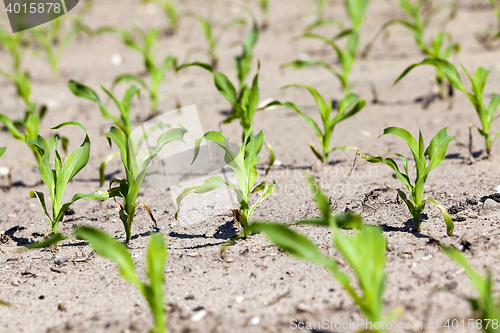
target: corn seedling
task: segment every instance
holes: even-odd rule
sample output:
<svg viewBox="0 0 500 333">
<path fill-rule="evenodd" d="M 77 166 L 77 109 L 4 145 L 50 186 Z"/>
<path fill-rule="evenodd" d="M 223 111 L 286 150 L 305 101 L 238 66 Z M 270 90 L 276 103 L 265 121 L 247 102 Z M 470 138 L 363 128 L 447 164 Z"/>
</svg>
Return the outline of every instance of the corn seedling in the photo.
<svg viewBox="0 0 500 333">
<path fill-rule="evenodd" d="M 47 108 L 46 106 L 41 106 L 38 110 L 36 104 L 32 101 L 30 96 L 31 92 L 31 84 L 29 79 L 27 73 L 23 72 L 16 74 L 10 74 L 0 71 L 0 75 L 4 75 L 15 84 L 18 96 L 23 100 L 26 105 L 26 109 L 23 118 L 15 119 L 11 119 L 6 115 L 0 113 L 0 121 L 14 138 L 26 144 L 28 139 L 36 139 L 38 135 L 40 122 L 46 114 Z M 32 147 L 32 150 L 39 165 L 41 161 L 41 156 L 38 150 Z M 66 151 L 68 142 L 67 138 L 62 137 L 61 140 L 64 151 Z M 51 147 L 54 145 L 57 135 L 54 135 L 49 142 Z"/>
<path fill-rule="evenodd" d="M 75 229 L 73 233 L 75 237 L 86 241 L 98 255 L 111 260 L 116 264 L 122 278 L 138 288 L 149 305 L 153 317 L 154 325 L 149 331 L 149 333 L 167 333 L 164 307 L 163 286 L 165 282 L 164 275 L 164 267 L 167 257 L 167 249 L 163 235 L 158 233 L 151 235 L 145 261 L 146 265 L 146 274 L 149 280 L 149 284 L 142 282 L 135 272 L 135 265 L 131 255 L 126 246 L 105 232 L 91 227 L 82 226 Z M 68 238 L 60 233 L 49 237 L 43 241 L 26 246 L 27 249 L 43 248 Z"/>
<path fill-rule="evenodd" d="M 400 7 L 406 16 L 406 19 L 397 19 L 386 22 L 375 35 L 371 42 L 367 45 L 365 49 L 362 53 L 362 57 L 366 57 L 370 51 L 373 44 L 388 28 L 394 25 L 399 25 L 406 28 L 412 32 L 416 43 L 422 53 L 430 58 L 447 60 L 453 53 L 459 52 L 460 46 L 453 42 L 450 34 L 443 31 L 439 32 L 428 44 L 424 41 L 427 28 L 431 21 L 440 11 L 449 9 L 450 13 L 440 26 L 442 31 L 446 22 L 455 16 L 455 12 L 454 7 L 450 4 L 433 7 L 431 1 L 427 0 L 418 0 L 413 3 L 408 0 L 399 0 Z M 444 97 L 444 72 L 439 68 L 437 68 L 436 81 L 438 85 L 440 98 Z"/>
<path fill-rule="evenodd" d="M 259 32 L 257 25 L 254 22 L 253 30 L 246 38 L 243 44 L 243 52 L 240 56 L 236 57 L 236 66 L 239 85 L 237 86 L 232 83 L 225 74 L 214 70 L 211 65 L 204 63 L 196 62 L 183 65 L 176 69 L 178 71 L 184 68 L 192 66 L 197 66 L 205 69 L 211 72 L 214 78 L 214 83 L 220 94 L 230 102 L 233 108 L 232 112 L 222 123 L 229 123 L 238 118 L 243 130 L 243 137 L 244 139 L 253 121 L 253 117 L 257 109 L 260 91 L 258 85 L 258 70 L 252 81 L 252 86 L 249 86 L 244 82 L 251 68 L 251 61 L 253 57 L 253 48 L 257 40 Z"/>
<path fill-rule="evenodd" d="M 255 210 L 263 200 L 272 193 L 276 185 L 265 181 L 260 182 L 256 187 L 257 171 L 256 167 L 260 160 L 258 156 L 264 142 L 264 134 L 261 130 L 257 135 L 253 135 L 253 123 L 243 141 L 237 154 L 231 151 L 227 143 L 225 138 L 221 133 L 214 131 L 207 132 L 203 137 L 196 140 L 195 145 L 195 151 L 193 163 L 197 158 L 202 140 L 212 141 L 225 151 L 224 161 L 235 171 L 238 184 L 234 184 L 225 180 L 219 176 L 214 176 L 207 179 L 203 184 L 190 187 L 187 188 L 179 194 L 176 200 L 178 207 L 175 216 L 177 219 L 180 208 L 180 204 L 183 198 L 191 192 L 198 193 L 205 193 L 214 190 L 224 184 L 233 190 L 241 207 L 233 210 L 236 227 L 243 227 L 243 236 L 246 237 L 249 233 L 250 220 Z M 263 192 L 259 199 L 252 205 L 249 204 L 250 194 L 261 192 Z"/>
<path fill-rule="evenodd" d="M 108 191 L 109 197 L 121 197 L 123 200 L 119 214 L 121 220 L 124 226 L 126 233 L 126 242 L 128 243 L 131 238 L 131 228 L 136 208 L 139 206 L 143 207 L 149 214 L 153 222 L 157 224 L 149 208 L 145 203 L 137 202 L 136 201 L 150 163 L 159 153 L 164 145 L 170 142 L 179 141 L 183 142 L 183 136 L 188 132 L 185 128 L 181 126 L 164 132 L 159 136 L 155 147 L 151 149 L 143 159 L 140 159 L 137 154 L 139 146 L 121 127 L 111 127 L 110 131 L 104 134 L 107 138 L 109 142 L 113 141 L 120 151 L 120 157 L 126 173 L 126 179 L 114 179 L 110 181 L 110 188 Z M 118 184 L 118 186 L 112 187 L 113 184 Z"/>
<path fill-rule="evenodd" d="M 221 39 L 222 35 L 226 32 L 232 27 L 236 25 L 245 25 L 245 20 L 237 18 L 230 21 L 220 27 L 218 33 L 214 32 L 214 27 L 213 22 L 210 18 L 198 17 L 198 22 L 199 22 L 207 43 L 207 55 L 209 59 L 211 65 L 213 69 L 217 68 L 219 57 L 216 51 L 216 48 Z"/>
<path fill-rule="evenodd" d="M 22 60 L 23 56 L 26 51 L 27 41 L 23 32 L 19 32 L 14 34 L 9 33 L 0 27 L 0 46 L 10 53 L 12 60 L 12 69 L 14 73 L 20 73 L 21 71 Z"/>
<path fill-rule="evenodd" d="M 439 59 L 426 59 L 419 63 L 412 65 L 405 70 L 395 82 L 396 83 L 409 73 L 414 68 L 423 65 L 430 65 L 434 66 L 440 70 L 449 83 L 456 89 L 465 93 L 468 97 L 475 109 L 481 123 L 481 127 L 475 125 L 471 125 L 477 128 L 480 134 L 484 137 L 485 141 L 487 155 L 490 155 L 493 142 L 500 136 L 500 130 L 492 135 L 490 132 L 497 109 L 500 104 L 500 95 L 493 93 L 489 105 L 485 105 L 483 93 L 487 78 L 490 72 L 482 67 L 478 68 L 472 77 L 463 65 L 462 68 L 467 75 L 471 83 L 472 92 L 468 92 L 464 86 L 458 74 L 456 67 L 447 61 Z M 472 149 L 472 143 L 469 148 Z"/>
<path fill-rule="evenodd" d="M 70 125 L 78 126 L 85 131 L 85 138 L 81 146 L 68 155 L 64 161 L 62 159 L 58 151 L 57 138 L 55 144 L 55 160 L 54 158 L 55 169 L 52 169 L 50 160 L 51 148 L 48 142 L 40 135 L 35 139 L 28 139 L 28 144 L 39 152 L 41 157 L 40 166 L 40 173 L 42 180 L 48 188 L 49 192 L 49 197 L 52 204 L 52 212 L 50 214 L 46 207 L 44 192 L 30 191 L 30 198 L 37 198 L 48 221 L 51 229 L 54 234 L 58 234 L 58 225 L 63 219 L 65 213 L 69 206 L 79 199 L 84 198 L 96 200 L 102 200 L 108 197 L 106 191 L 97 191 L 91 194 L 78 193 L 74 195 L 70 202 L 63 203 L 63 197 L 67 185 L 76 175 L 79 171 L 85 167 L 88 162 L 90 155 L 90 140 L 83 125 L 77 122 L 65 122 L 52 129 L 58 129 Z"/>
<path fill-rule="evenodd" d="M 119 101 L 115 95 L 112 92 L 101 85 L 101 89 L 113 100 L 120 113 L 120 117 L 113 116 L 102 103 L 96 92 L 91 88 L 75 81 L 71 80 L 68 84 L 69 89 L 78 97 L 87 99 L 97 103 L 103 117 L 114 122 L 114 124 L 125 132 L 128 137 L 131 134 L 132 130 L 130 118 L 130 111 L 131 101 L 134 96 L 140 92 L 135 86 L 131 86 L 125 93 L 122 101 Z M 112 153 L 107 156 L 101 164 L 99 171 L 100 186 L 102 186 L 105 180 L 105 167 L 110 161 L 118 155 L 118 153 Z"/>
<path fill-rule="evenodd" d="M 149 84 L 139 76 L 132 74 L 125 74 L 121 75 L 115 79 L 113 85 L 125 82 L 136 84 L 143 89 L 148 92 L 151 102 L 151 108 L 152 116 L 156 118 L 158 111 L 158 105 L 161 100 L 159 93 L 160 84 L 164 81 L 166 71 L 171 68 L 176 69 L 176 58 L 172 56 L 167 56 L 161 64 L 157 66 L 156 56 L 153 51 L 157 38 L 159 30 L 155 28 L 151 29 L 146 33 L 138 28 L 136 30 L 138 38 L 127 31 L 121 29 L 109 27 L 98 29 L 98 33 L 107 32 L 115 33 L 120 35 L 125 45 L 131 49 L 141 54 L 144 60 L 144 65 L 150 79 Z"/>
<path fill-rule="evenodd" d="M 264 107 L 265 108 L 275 105 L 281 105 L 287 108 L 295 111 L 302 116 L 309 125 L 313 127 L 317 135 L 321 145 L 321 151 L 312 143 L 308 143 L 311 149 L 318 159 L 325 163 L 328 161 L 328 156 L 332 151 L 349 149 L 354 150 L 358 150 L 358 148 L 350 146 L 334 147 L 330 149 L 330 142 L 335 126 L 340 122 L 358 113 L 365 105 L 365 100 L 359 100 L 358 95 L 350 93 L 338 103 L 338 112 L 332 117 L 332 100 L 326 101 L 313 87 L 302 85 L 291 85 L 284 88 L 299 86 L 306 89 L 311 93 L 315 100 L 320 114 L 323 127 L 322 131 L 317 123 L 309 116 L 303 113 L 298 106 L 290 102 L 281 103 L 277 101 L 273 101 Z"/>
<path fill-rule="evenodd" d="M 347 96 L 352 87 L 349 81 L 349 75 L 356 58 L 357 51 L 359 46 L 359 31 L 363 23 L 363 17 L 370 0 L 345 0 L 344 4 L 352 26 L 348 28 L 342 28 L 341 32 L 331 38 L 326 37 L 322 35 L 311 33 L 312 27 L 324 25 L 322 21 L 318 23 L 313 24 L 313 26 L 306 29 L 306 33 L 301 37 L 316 39 L 322 41 L 334 50 L 340 63 L 341 67 L 340 71 L 333 66 L 321 60 L 316 61 L 306 60 L 298 60 L 282 65 L 284 67 L 292 67 L 298 69 L 313 66 L 319 66 L 326 69 L 331 73 L 339 80 L 345 96 Z M 338 41 L 345 37 L 348 39 L 344 50 L 338 45 Z M 324 22 L 326 24 L 329 22 Z"/>
<path fill-rule="evenodd" d="M 139 289 L 149 305 L 154 321 L 154 326 L 148 331 L 151 333 L 167 333 L 163 294 L 163 286 L 165 282 L 164 275 L 164 267 L 167 257 L 167 250 L 163 234 L 152 234 L 150 239 L 145 261 L 146 265 L 146 274 L 149 280 L 149 284 L 142 282 L 135 272 L 135 266 L 131 255 L 124 244 L 119 242 L 114 238 L 105 232 L 89 227 L 79 227 L 74 231 L 74 235 L 78 238 L 87 241 L 96 253 L 101 256 L 110 259 L 115 262 L 122 278 Z"/>
<path fill-rule="evenodd" d="M 269 14 L 270 0 L 255 0 L 257 3 L 259 7 L 262 14 L 263 20 L 262 25 L 261 23 L 260 29 L 265 30 L 268 28 L 269 24 L 269 20 L 270 16 Z"/>
<path fill-rule="evenodd" d="M 177 33 L 179 21 L 181 17 L 178 9 L 173 0 L 146 0 L 143 2 L 151 3 L 155 4 L 163 10 L 167 18 L 169 25 L 169 29 L 167 30 L 167 34 L 170 35 Z"/>
<path fill-rule="evenodd" d="M 80 20 L 75 19 L 69 31 L 64 32 L 63 19 L 60 17 L 50 23 L 37 27 L 31 30 L 35 41 L 40 45 L 44 52 L 47 60 L 54 76 L 59 76 L 59 66 L 64 50 L 69 44 L 75 36 L 83 32 L 89 34 L 90 30 L 82 24 Z"/>
<path fill-rule="evenodd" d="M 476 34 L 476 39 L 486 48 L 491 48 L 494 41 L 498 40 L 500 36 L 500 0 L 488 0 L 494 13 L 497 20 L 497 25 L 494 29 L 489 28 L 484 32 Z"/>
<path fill-rule="evenodd" d="M 1 157 L 5 154 L 6 148 L 7 147 L 0 147 L 0 157 Z"/>
<path fill-rule="evenodd" d="M 397 127 L 387 127 L 379 137 L 390 134 L 395 135 L 401 138 L 406 142 L 410 149 L 414 158 L 416 171 L 416 177 L 413 185 L 411 183 L 409 173 L 408 160 L 402 155 L 397 153 L 393 153 L 402 159 L 404 166 L 404 174 L 400 171 L 395 161 L 391 158 L 373 157 L 361 156 L 370 163 L 384 163 L 394 170 L 398 179 L 405 185 L 411 195 L 409 199 L 404 191 L 398 190 L 399 197 L 404 201 L 413 217 L 414 223 L 414 228 L 416 232 L 420 232 L 421 216 L 427 202 L 434 205 L 440 209 L 445 220 L 447 229 L 447 235 L 451 235 L 454 227 L 453 222 L 451 218 L 444 207 L 435 200 L 431 198 L 424 199 L 423 196 L 425 183 L 428 175 L 432 170 L 442 163 L 445 158 L 447 149 L 450 142 L 457 137 L 449 137 L 446 131 L 446 127 L 442 129 L 435 135 L 426 149 L 425 149 L 423 137 L 420 131 L 418 142 L 413 135 L 404 129 Z M 427 165 L 426 156 L 430 159 Z"/>
<path fill-rule="evenodd" d="M 327 268 L 348 293 L 364 315 L 369 323 L 380 323 L 384 321 L 392 321 L 402 310 L 396 309 L 385 318 L 383 314 L 383 297 L 387 275 L 384 269 L 386 258 L 386 240 L 379 227 L 363 225 L 360 217 L 352 214 L 348 214 L 337 216 L 331 216 L 328 199 L 313 180 L 309 178 L 317 203 L 324 216 L 313 221 L 306 221 L 302 222 L 324 225 L 331 227 L 333 241 L 336 247 L 355 273 L 361 293 L 354 287 L 348 275 L 339 269 L 337 261 L 332 258 L 323 255 L 315 244 L 305 236 L 280 223 L 271 223 L 255 222 L 250 226 L 251 232 L 262 232 L 276 245 L 296 258 L 321 265 Z M 339 222 L 345 225 L 356 226 L 357 230 L 351 238 L 340 229 Z M 367 332 L 384 332 L 385 328 L 377 329 L 367 323 Z"/>
<path fill-rule="evenodd" d="M 490 270 L 487 271 L 486 277 L 483 276 L 472 267 L 462 253 L 455 249 L 448 247 L 442 246 L 441 249 L 449 258 L 453 260 L 463 268 L 474 286 L 479 295 L 479 298 L 467 297 L 463 296 L 469 303 L 477 320 L 474 323 L 474 327 L 479 328 L 484 332 L 489 333 L 499 333 L 500 309 L 500 298 L 495 300 L 492 275 Z"/>
</svg>

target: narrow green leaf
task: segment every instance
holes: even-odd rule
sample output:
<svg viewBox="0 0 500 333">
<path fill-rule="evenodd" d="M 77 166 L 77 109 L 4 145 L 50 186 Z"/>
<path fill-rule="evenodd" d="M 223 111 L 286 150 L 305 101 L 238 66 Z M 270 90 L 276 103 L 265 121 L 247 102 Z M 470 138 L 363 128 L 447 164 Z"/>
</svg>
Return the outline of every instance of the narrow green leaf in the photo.
<svg viewBox="0 0 500 333">
<path fill-rule="evenodd" d="M 74 235 L 78 238 L 87 241 L 97 254 L 112 260 L 116 263 L 122 277 L 127 281 L 142 289 L 143 285 L 135 273 L 135 266 L 131 256 L 124 244 L 117 241 L 116 239 L 102 231 L 89 227 L 79 227 L 74 231 Z"/>
<path fill-rule="evenodd" d="M 444 217 L 447 228 L 447 235 L 449 236 L 453 232 L 454 226 L 453 222 L 451 218 L 444 207 L 434 199 L 426 199 L 426 201 L 432 204 L 433 204 L 440 209 Z"/>
</svg>

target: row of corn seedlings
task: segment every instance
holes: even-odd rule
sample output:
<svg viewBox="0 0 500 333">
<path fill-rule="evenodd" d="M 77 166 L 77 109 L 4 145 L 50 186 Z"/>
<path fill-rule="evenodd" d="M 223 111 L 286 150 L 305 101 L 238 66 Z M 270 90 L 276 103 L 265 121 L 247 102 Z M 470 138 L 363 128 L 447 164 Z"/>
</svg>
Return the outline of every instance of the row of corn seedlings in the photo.
<svg viewBox="0 0 500 333">
<path fill-rule="evenodd" d="M 383 295 L 386 277 L 384 269 L 386 254 L 386 241 L 378 227 L 364 225 L 359 217 L 351 214 L 332 216 L 328 199 L 313 180 L 309 180 L 322 216 L 318 218 L 291 222 L 313 224 L 330 227 L 336 247 L 354 271 L 361 293 L 354 288 L 348 276 L 338 268 L 336 261 L 321 254 L 312 242 L 283 224 L 259 222 L 250 223 L 250 219 L 257 206 L 273 192 L 275 185 L 264 181 L 258 183 L 256 167 L 264 141 L 263 131 L 253 135 L 253 118 L 259 98 L 258 71 L 250 87 L 244 82 L 250 70 L 254 46 L 258 36 L 258 29 L 255 23 L 254 28 L 243 44 L 243 54 L 235 59 L 239 82 L 238 89 L 222 73 L 215 71 L 211 65 L 199 63 L 181 65 L 177 70 L 194 65 L 210 70 L 214 76 L 214 81 L 221 94 L 233 105 L 233 112 L 226 122 L 239 118 L 243 129 L 243 141 L 237 154 L 230 150 L 222 133 L 211 131 L 195 142 L 195 161 L 202 139 L 214 142 L 225 151 L 225 160 L 236 173 L 238 184 L 227 182 L 219 177 L 209 178 L 201 185 L 188 188 L 178 196 L 177 205 L 189 192 L 204 193 L 223 185 L 229 186 L 237 195 L 241 207 L 235 211 L 235 221 L 242 226 L 244 238 L 253 232 L 262 232 L 274 243 L 296 257 L 325 266 L 342 285 L 369 321 L 379 322 L 393 318 L 400 312 L 398 308 L 385 317 L 383 311 Z M 88 163 L 90 152 L 90 139 L 86 133 L 83 143 L 63 161 L 58 150 L 58 141 L 65 142 L 57 135 L 48 142 L 38 134 L 38 127 L 31 129 L 31 124 L 37 125 L 45 111 L 36 112 L 25 83 L 20 83 L 18 89 L 28 107 L 26 119 L 18 123 L 4 121 L 12 135 L 30 146 L 38 160 L 41 178 L 48 188 L 52 209 L 51 215 L 47 209 L 43 193 L 32 191 L 29 196 L 38 198 L 54 236 L 42 245 L 60 242 L 64 237 L 58 234 L 58 223 L 62 221 L 66 209 L 74 202 L 82 198 L 100 200 L 119 197 L 123 199 L 119 214 L 126 231 L 126 241 L 130 241 L 133 218 L 137 206 L 143 206 L 151 214 L 146 204 L 136 202 L 148 165 L 166 143 L 181 140 L 187 131 L 181 126 L 164 132 L 159 138 L 154 150 L 143 161 L 139 161 L 135 153 L 139 147 L 130 139 L 131 127 L 129 115 L 131 101 L 139 89 L 133 86 L 126 91 L 123 101 L 119 101 L 108 89 L 101 87 L 114 101 L 120 112 L 120 118 L 111 115 L 102 104 L 97 94 L 90 88 L 73 81 L 68 85 L 75 95 L 95 101 L 106 118 L 116 123 L 105 136 L 117 145 L 127 178 L 111 180 L 109 191 L 98 190 L 90 194 L 76 193 L 70 202 L 62 204 L 62 198 L 67 184 Z M 331 40 L 307 32 L 304 36 L 323 40 L 335 49 L 342 65 L 342 72 L 337 72 L 325 64 L 315 63 L 331 70 L 341 82 L 345 96 L 338 104 L 338 113 L 332 118 L 331 101 L 327 102 L 313 87 L 304 86 L 315 98 L 324 127 L 322 132 L 317 124 L 292 103 L 271 102 L 297 111 L 314 128 L 322 145 L 322 151 L 311 145 L 314 154 L 322 161 L 327 161 L 329 152 L 348 147 L 330 147 L 330 138 L 336 124 L 360 111 L 366 103 L 350 92 L 349 72 L 355 58 L 359 42 L 359 30 L 367 1 L 345 1 L 352 26 Z M 152 332 L 166 332 L 163 306 L 163 268 L 166 258 L 166 246 L 161 235 L 152 235 L 147 257 L 147 274 L 151 284 L 145 284 L 136 276 L 133 262 L 125 246 L 103 232 L 85 227 L 74 230 L 75 237 L 87 240 L 97 253 L 116 261 L 122 277 L 139 288 L 147 300 L 155 320 Z M 401 172 L 393 159 L 380 157 L 362 156 L 369 162 L 386 164 L 394 170 L 398 179 L 407 187 L 410 197 L 400 190 L 399 194 L 413 216 L 416 232 L 420 227 L 420 216 L 427 202 L 440 208 L 446 221 L 448 235 L 453 231 L 453 224 L 445 209 L 433 199 L 423 199 L 423 190 L 428 174 L 444 160 L 449 143 L 456 138 L 447 136 L 446 127 L 439 131 L 426 149 L 420 132 L 418 140 L 406 130 L 394 127 L 384 129 L 384 134 L 397 135 L 406 141 L 413 155 L 417 174 L 413 185 L 409 178 L 408 160 L 402 154 L 395 154 L 403 160 L 405 173 Z M 500 99 L 495 94 L 487 108 L 483 101 L 483 91 L 488 72 L 480 67 L 472 78 L 468 73 L 472 86 L 472 93 L 467 92 L 453 66 L 441 57 L 435 57 L 423 51 L 432 58 L 412 66 L 402 74 L 401 78 L 418 65 L 428 64 L 436 66 L 438 73 L 457 89 L 466 93 L 476 109 L 482 124 L 478 131 L 485 137 L 488 155 L 491 150 L 491 145 L 500 132 L 490 135 L 489 131 Z M 469 299 L 479 318 L 493 320 L 491 327 L 480 327 L 487 332 L 498 332 L 498 319 L 500 315 L 500 304 L 493 299 L 491 273 L 486 279 L 475 272 L 460 253 L 444 246 L 443 252 L 463 266 L 480 294 L 480 299 Z M 127 32 L 118 31 L 128 46 L 144 55 L 146 67 L 152 76 L 150 86 L 132 75 L 115 81 L 132 81 L 148 91 L 153 102 L 157 97 L 155 87 L 163 81 L 165 69 L 176 62 L 168 57 L 159 68 L 150 50 L 158 32 L 153 30 L 144 35 L 144 46 L 137 45 Z M 346 51 L 341 50 L 335 40 L 348 36 L 348 46 Z M 249 201 L 250 193 L 264 192 L 252 206 Z M 86 132 L 82 123 L 67 122 L 55 127 L 78 126 Z M 356 228 L 353 238 L 343 234 L 342 228 Z M 24 137 L 15 132 L 22 125 L 26 133 Z M 54 146 L 54 162 L 49 161 Z M 0 148 L 0 158 L 4 153 L 6 148 Z M 372 329 L 379 333 L 384 329 Z"/>
</svg>

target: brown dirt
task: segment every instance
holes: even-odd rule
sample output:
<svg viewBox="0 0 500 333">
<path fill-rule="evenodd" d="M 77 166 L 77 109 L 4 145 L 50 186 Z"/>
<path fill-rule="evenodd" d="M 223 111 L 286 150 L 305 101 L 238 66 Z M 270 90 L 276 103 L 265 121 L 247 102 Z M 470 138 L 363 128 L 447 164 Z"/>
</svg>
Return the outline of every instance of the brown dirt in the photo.
<svg viewBox="0 0 500 333">
<path fill-rule="evenodd" d="M 465 273 L 439 251 L 438 242 L 464 247 L 466 255 L 481 272 L 491 267 L 497 287 L 500 281 L 498 244 L 500 239 L 498 204 L 487 203 L 487 208 L 479 212 L 479 198 L 493 193 L 500 181 L 498 171 L 500 149 L 498 143 L 493 147 L 493 156 L 470 165 L 468 161 L 468 126 L 478 120 L 467 98 L 458 93 L 450 110 L 447 101 L 437 101 L 424 110 L 414 99 L 428 94 L 433 68 L 419 68 L 392 89 L 392 82 L 410 64 L 422 59 L 410 34 L 395 27 L 388 38 L 379 40 L 368 59 L 358 61 L 353 68 L 352 80 L 358 83 L 354 91 L 369 102 L 361 113 L 339 125 L 332 140 L 337 145 L 353 144 L 377 155 L 386 150 L 409 153 L 403 142 L 393 137 L 375 138 L 388 126 L 401 126 L 416 134 L 420 127 L 427 142 L 441 127 L 448 126 L 448 134 L 458 136 L 450 145 L 447 158 L 428 178 L 426 194 L 435 198 L 451 211 L 456 221 L 454 234 L 447 238 L 441 213 L 433 207 L 426 208 L 427 217 L 420 233 L 411 232 L 410 213 L 395 196 L 401 185 L 386 166 L 369 164 L 360 159 L 349 177 L 354 152 L 332 153 L 329 165 L 317 167 L 307 142 L 316 140 L 312 129 L 295 113 L 280 108 L 259 113 L 255 117 L 256 129 L 263 129 L 282 164 L 265 176 L 259 171 L 260 178 L 277 183 L 276 191 L 257 209 L 254 219 L 287 221 L 319 215 L 302 173 L 311 172 L 335 203 L 337 213 L 348 209 L 361 214 L 367 223 L 381 226 L 388 241 L 386 311 L 400 307 L 405 310 L 397 322 L 422 321 L 427 329 L 428 320 L 439 322 L 439 331 L 448 331 L 443 326 L 446 319 L 473 319 L 469 304 L 455 294 L 476 295 Z M 165 292 L 169 331 L 175 332 L 292 332 L 290 321 L 294 319 L 310 322 L 326 319 L 341 322 L 363 317 L 342 288 L 324 268 L 295 260 L 272 245 L 261 235 L 252 236 L 230 248 L 223 257 L 219 256 L 220 245 L 235 233 L 230 211 L 214 207 L 210 195 L 199 196 L 204 208 L 198 215 L 203 223 L 191 224 L 184 215 L 178 222 L 173 219 L 175 207 L 168 190 L 144 189 L 139 200 L 150 204 L 169 245 Z M 46 191 L 34 169 L 20 164 L 13 171 L 14 188 L 0 191 L 0 299 L 10 302 L 12 307 L 0 307 L 0 332 L 146 332 L 152 321 L 147 305 L 137 290 L 120 278 L 114 264 L 97 256 L 92 256 L 85 262 L 69 262 L 65 267 L 57 267 L 49 250 L 18 251 L 21 245 L 40 240 L 49 227 L 36 200 L 29 198 L 29 190 Z M 64 85 L 71 78 L 96 88 L 99 82 L 109 87 L 114 77 L 124 72 L 141 73 L 141 58 L 126 48 L 116 36 L 104 35 L 94 38 L 77 38 L 65 51 L 61 66 L 61 78 L 53 79 L 46 64 L 38 58 L 28 57 L 24 64 L 33 77 L 33 94 L 36 101 L 52 105 L 42 124 L 41 135 L 49 135 L 51 127 L 63 121 L 76 120 L 86 124 L 92 143 L 92 156 L 88 166 L 70 183 L 66 193 L 91 192 L 99 187 L 97 172 L 100 161 L 111 151 L 103 135 L 112 123 L 102 119 L 98 109 L 93 103 L 74 97 Z M 294 60 L 302 53 L 332 61 L 335 56 L 318 42 L 305 40 L 291 42 L 313 18 L 308 1 L 271 0 L 271 27 L 262 33 L 254 56 L 261 61 L 261 97 L 293 101 L 317 119 L 312 97 L 300 89 L 279 90 L 284 85 L 298 83 L 311 85 L 327 96 L 338 98 L 341 92 L 337 81 L 323 69 L 279 69 L 282 63 Z M 462 50 L 453 60 L 471 70 L 480 65 L 492 70 L 486 89 L 488 93 L 500 91 L 497 49 L 485 50 L 473 36 L 495 24 L 494 14 L 486 8 L 476 9 L 462 0 L 456 18 L 447 26 Z M 168 77 L 161 92 L 176 95 L 184 105 L 196 104 L 205 130 L 216 130 L 228 105 L 213 86 L 210 74 L 196 67 Z M 135 1 L 97 3 L 85 21 L 94 28 L 104 24 L 124 27 L 164 25 L 163 13 Z M 90 202 L 82 200 L 73 205 L 74 214 L 66 217 L 59 230 L 69 234 L 76 226 L 89 225 L 101 228 L 123 240 L 124 233 L 114 201 Z M 195 20 L 184 18 L 178 35 L 160 38 L 158 55 L 173 54 L 183 61 L 189 48 L 205 44 Z M 144 255 L 152 225 L 144 210 L 136 213 L 130 247 L 140 273 L 144 278 Z M 373 0 L 370 6 L 362 35 L 362 45 L 367 42 L 382 23 L 397 16 L 396 1 Z M 248 28 L 235 28 L 224 36 L 220 45 L 220 70 L 234 77 L 233 57 L 240 50 L 230 45 L 247 34 Z M 9 149 L 0 162 L 5 167 L 19 160 L 34 162 L 28 148 L 1 130 L 0 142 Z M 340 260 L 338 252 L 333 249 L 328 229 L 300 226 L 298 230 L 308 235 L 322 250 Z M 0 110 L 9 115 L 18 115 L 22 109 L 10 83 L 1 79 L 2 95 Z M 70 240 L 59 245 L 57 256 L 70 259 L 87 257 L 92 249 L 82 241 Z M 217 1 L 214 17 L 219 26 L 232 12 Z M 236 143 L 241 134 L 237 122 L 223 127 L 224 134 Z M 209 12 L 204 2 L 190 0 L 181 5 L 202 14 Z M 341 0 L 328 9 L 328 15 L 345 21 Z M 134 117 L 145 119 L 147 103 L 144 97 L 141 103 L 134 103 Z M 82 141 L 81 133 L 65 129 L 72 150 Z M 124 176 L 116 160 L 107 170 L 115 177 Z M 121 54 L 126 61 L 120 66 L 111 65 L 111 56 Z M 172 98 L 161 104 L 164 112 L 176 108 Z M 372 104 L 371 84 L 376 86 L 380 103 Z M 479 154 L 484 144 L 475 133 L 474 151 Z M 315 332 L 349 332 L 353 330 L 317 330 Z M 1 62 L 6 64 L 8 57 L 5 52 L 0 52 Z M 190 59 L 205 60 L 202 55 L 196 54 Z"/>
</svg>

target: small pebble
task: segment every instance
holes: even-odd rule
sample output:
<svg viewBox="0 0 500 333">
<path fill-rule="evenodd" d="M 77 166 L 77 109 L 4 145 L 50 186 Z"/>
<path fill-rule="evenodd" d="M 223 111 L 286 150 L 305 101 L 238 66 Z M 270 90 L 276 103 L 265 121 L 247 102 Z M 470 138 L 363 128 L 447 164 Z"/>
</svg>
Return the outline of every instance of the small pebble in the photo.
<svg viewBox="0 0 500 333">
<path fill-rule="evenodd" d="M 199 321 L 204 318 L 207 314 L 207 311 L 205 310 L 201 310 L 191 317 L 191 321 L 195 322 Z"/>
<path fill-rule="evenodd" d="M 42 295 L 40 296 L 39 297 L 40 301 L 41 300 L 45 299 L 45 297 L 46 296 Z"/>
<path fill-rule="evenodd" d="M 259 317 L 255 317 L 251 319 L 250 323 L 251 325 L 255 325 L 259 324 L 260 320 L 260 318 Z"/>
<path fill-rule="evenodd" d="M 234 262 L 234 258 L 230 257 L 231 258 L 227 258 L 226 261 L 226 262 L 230 263 Z"/>
<path fill-rule="evenodd" d="M 236 301 L 237 303 L 241 303 L 244 299 L 244 297 L 243 296 L 239 296 L 236 298 Z"/>
<path fill-rule="evenodd" d="M 114 54 L 112 57 L 111 61 L 114 66 L 119 66 L 123 64 L 123 58 L 122 56 L 118 54 Z"/>
<path fill-rule="evenodd" d="M 187 256 L 192 257 L 197 257 L 199 254 L 196 252 L 191 252 L 193 253 L 188 253 Z"/>
</svg>

